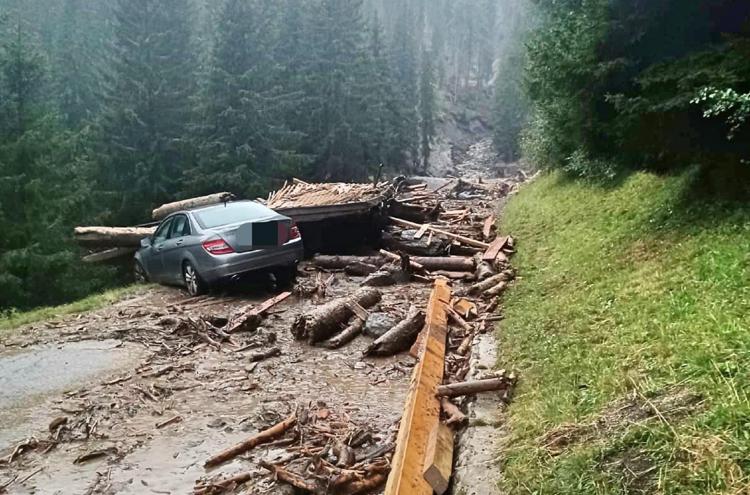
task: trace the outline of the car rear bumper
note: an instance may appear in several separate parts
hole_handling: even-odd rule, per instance
[[[291,265],[301,260],[304,254],[303,244],[301,238],[289,242],[278,248],[261,250],[243,253],[236,253],[228,255],[215,256],[207,255],[210,259],[205,260],[198,268],[201,277],[208,283],[213,283],[223,279],[248,272],[274,267]]]

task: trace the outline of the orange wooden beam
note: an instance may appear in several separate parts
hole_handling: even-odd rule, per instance
[[[425,326],[425,337],[419,362],[414,369],[397,439],[397,444],[392,463],[392,469],[387,482],[385,495],[432,495],[433,489],[424,478],[426,453],[431,433],[438,427],[440,419],[440,402],[436,395],[437,389],[442,383],[443,379],[446,341],[448,324],[445,306],[451,299],[451,290],[446,279],[438,279],[429,301]]]

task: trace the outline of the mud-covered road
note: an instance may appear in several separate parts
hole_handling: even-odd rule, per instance
[[[151,287],[117,304],[96,312],[25,328],[2,338],[0,353],[0,456],[7,460],[17,447],[30,441],[40,443],[33,449],[20,449],[10,462],[0,464],[0,486],[10,483],[6,492],[22,494],[147,493],[190,493],[200,477],[247,471],[249,464],[242,456],[212,472],[204,470],[203,463],[210,456],[289,414],[296,404],[325,403],[330,409],[348,413],[354,423],[369,428],[382,441],[392,434],[400,415],[413,361],[407,354],[384,359],[362,358],[362,352],[370,340],[362,337],[339,350],[318,349],[293,340],[290,331],[293,318],[313,305],[312,300],[292,297],[274,308],[257,333],[236,335],[219,349],[174,335],[169,328],[174,318],[209,316],[224,318],[243,305],[262,302],[274,294],[258,291],[222,298],[188,299],[180,289]],[[405,313],[410,304],[425,305],[431,288],[428,284],[408,284],[385,290],[380,309],[397,314]],[[349,294],[359,282],[341,273],[329,289],[328,298]],[[247,357],[269,346],[279,347],[283,354],[253,365]],[[273,493],[261,469],[250,493]],[[249,455],[273,459],[275,452],[260,448]],[[54,426],[64,420],[63,432],[52,443]],[[258,348],[237,352],[251,342],[261,343]],[[156,425],[176,417],[180,419],[163,428]],[[90,460],[75,461],[92,452],[98,455]]]

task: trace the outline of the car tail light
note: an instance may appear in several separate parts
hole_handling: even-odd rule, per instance
[[[297,239],[301,237],[300,231],[296,224],[292,223],[289,233],[289,240],[292,240]]]
[[[223,239],[218,239],[214,240],[210,240],[203,243],[204,249],[209,253],[213,255],[219,255],[230,254],[235,252],[233,248],[226,243]]]

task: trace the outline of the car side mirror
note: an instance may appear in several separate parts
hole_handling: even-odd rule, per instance
[[[146,237],[146,238],[141,239],[140,244],[142,248],[145,248],[151,246],[151,239],[150,237]]]

